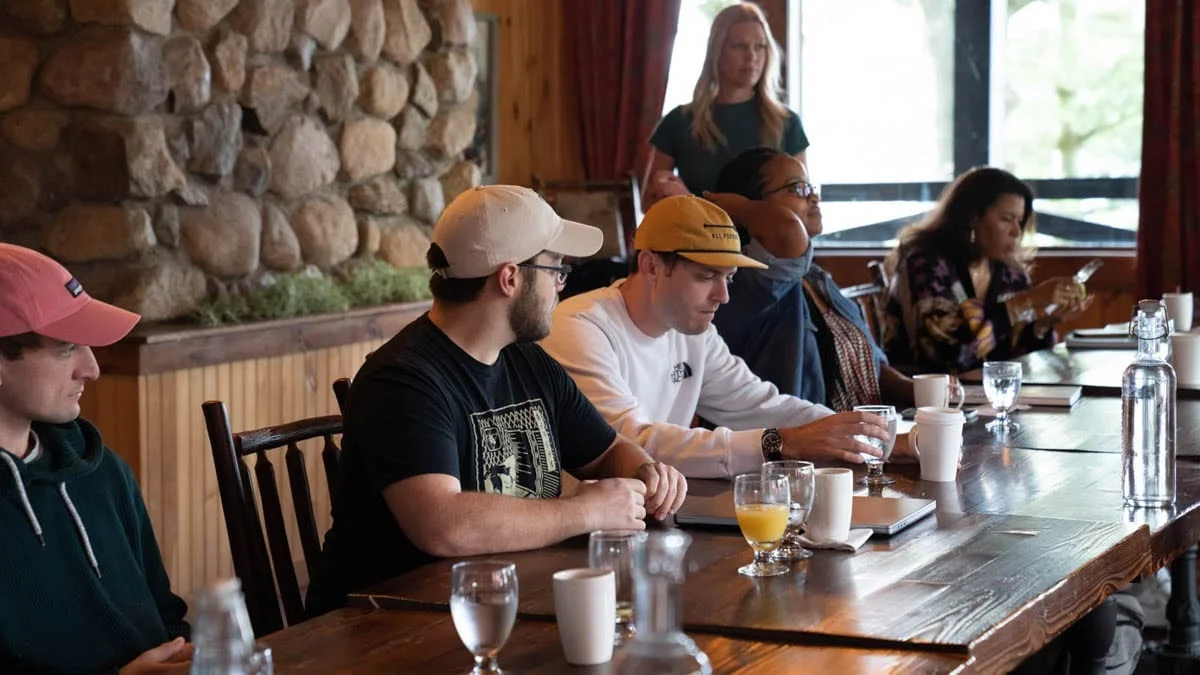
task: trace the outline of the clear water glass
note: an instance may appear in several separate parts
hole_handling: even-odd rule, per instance
[[[882,417],[888,430],[889,440],[885,442],[875,438],[863,435],[856,435],[855,439],[873,446],[881,451],[881,457],[876,457],[865,453],[861,454],[867,467],[867,473],[865,477],[859,479],[856,483],[871,486],[881,486],[895,484],[895,479],[885,475],[883,471],[884,464],[890,457],[895,445],[898,427],[899,416],[894,406],[886,405],[861,405],[853,407],[854,411],[870,413]]]
[[[790,498],[789,479],[785,476],[757,473],[737,475],[734,482],[734,504],[740,530],[754,552],[753,562],[738,569],[739,574],[757,577],[775,576],[787,573],[790,569],[788,565],[771,559],[771,555],[780,545],[787,527],[791,502]]]
[[[983,364],[983,384],[986,396],[991,406],[997,413],[996,419],[986,425],[987,429],[995,431],[1005,430],[1016,426],[1010,417],[1010,411],[1015,405],[1021,387],[1022,367],[1019,362],[988,361]]]
[[[800,537],[811,510],[814,496],[814,467],[811,462],[795,460],[779,460],[764,463],[762,471],[765,476],[785,476],[789,481],[790,503],[787,525],[782,543],[771,554],[771,559],[777,561],[798,561],[811,558],[813,554],[802,546]]]
[[[635,540],[645,534],[626,531],[598,530],[590,533],[588,551],[589,567],[600,569],[611,569],[614,573],[616,596],[616,607],[614,645],[620,646],[633,637],[635,631],[633,619],[633,548]]]
[[[475,663],[472,675],[503,673],[497,661],[498,653],[508,639],[515,621],[518,603],[518,584],[515,564],[505,561],[466,561],[455,564],[452,568],[450,603],[453,622],[461,640],[474,657]]]

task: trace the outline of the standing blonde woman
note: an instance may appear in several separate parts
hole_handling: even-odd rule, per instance
[[[665,196],[687,192],[699,195],[714,189],[720,170],[743,150],[761,146],[778,149],[805,162],[805,151],[809,144],[799,117],[781,102],[779,88],[780,52],[771,35],[764,15],[757,5],[744,2],[727,7],[716,16],[711,29],[704,65],[690,104],[676,107],[661,120],[649,141],[653,147],[649,181],[642,197],[647,205]]]

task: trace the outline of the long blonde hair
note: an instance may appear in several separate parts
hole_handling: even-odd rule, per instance
[[[765,16],[756,4],[743,2],[724,8],[715,18],[711,28],[703,69],[694,89],[692,102],[687,106],[692,115],[691,134],[707,149],[712,151],[726,140],[713,118],[712,108],[719,94],[719,62],[728,33],[735,24],[751,21],[757,22],[763,30],[767,44],[767,54],[762,76],[754,87],[763,121],[761,141],[765,146],[778,147],[781,141],[785,123],[788,118],[788,110],[780,101],[780,50],[772,35]]]

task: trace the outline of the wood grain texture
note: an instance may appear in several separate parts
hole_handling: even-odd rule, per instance
[[[1128,509],[1124,507],[1121,491],[1121,455],[1025,450],[1011,447],[982,445],[966,447],[957,483],[934,483],[920,480],[918,466],[890,464],[886,472],[898,481],[876,493],[885,496],[912,496],[937,499],[939,512],[1014,514],[1045,518],[1074,519],[1145,525],[1149,528],[1149,553],[1143,573],[1152,572],[1166,565],[1184,549],[1200,541],[1200,465],[1182,461],[1177,463],[1177,496],[1174,510]],[[869,489],[862,487],[858,493],[867,494]]]
[[[448,613],[416,610],[381,610],[351,608],[340,610],[263,638],[272,648],[276,672],[334,674],[467,672],[471,666],[471,657],[462,645]],[[695,632],[690,635],[710,659],[715,673],[778,673],[825,672],[852,675],[916,673],[936,674],[966,672],[969,662],[965,657],[908,650],[880,650],[802,646],[744,640]],[[518,619],[509,640],[498,656],[504,671],[528,674],[580,673],[601,675],[613,672],[611,663],[587,668],[565,663],[555,623]]]
[[[141,488],[174,590],[186,599],[203,584],[234,574],[212,459],[200,406],[206,400],[226,400],[234,431],[279,424],[306,417],[339,413],[332,391],[333,379],[353,375],[368,353],[383,344],[382,338],[319,349],[143,375],[105,375],[87,388],[81,403],[83,416],[97,425],[109,446],[130,463]],[[330,522],[330,501],[320,457],[322,442],[316,439],[302,443],[319,532],[323,535]],[[283,461],[274,463],[285,511],[293,508]],[[286,527],[295,561],[302,558],[297,525],[289,519]]]
[[[1018,427],[998,436],[984,426],[993,418],[983,418],[964,426],[964,442],[968,445],[998,445],[1043,450],[1075,451],[1120,454],[1122,449],[1122,403],[1120,398],[1084,396],[1073,408],[1037,407],[1016,411],[1011,415]],[[1200,400],[1177,400],[1176,411],[1177,437],[1177,456],[1180,462],[1200,462]]]
[[[1001,670],[1013,667],[1146,568],[1148,544],[1146,528],[1124,523],[943,512],[891,538],[869,543],[855,555],[822,551],[784,576],[755,580],[736,573],[752,557],[749,548],[737,533],[694,532],[684,596],[684,622],[688,630],[795,643],[890,649],[907,647],[968,657],[980,668]],[[516,563],[521,585],[520,614],[526,617],[554,618],[552,575],[556,570],[587,565],[586,548],[579,539],[562,546],[504,555]],[[377,606],[443,608],[447,605],[451,561],[440,561],[365,591],[354,601]]]
[[[530,186],[534,172],[546,180],[583,179],[584,173],[582,131],[578,113],[578,94],[575,77],[569,70],[563,25],[565,0],[472,0],[476,12],[496,15],[499,19],[498,108],[498,145],[496,182]]]

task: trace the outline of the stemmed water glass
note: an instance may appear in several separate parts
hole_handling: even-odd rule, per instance
[[[754,561],[738,569],[739,574],[757,577],[781,575],[789,572],[789,565],[771,560],[771,554],[779,545],[787,526],[791,501],[788,477],[781,475],[765,475],[761,473],[737,475],[734,482],[734,500],[736,516],[742,533],[754,552]]]
[[[515,564],[505,561],[465,561],[452,566],[450,607],[454,624],[461,640],[474,657],[476,663],[471,675],[495,674],[502,673],[496,656],[509,637],[515,620],[518,603],[518,583]]]
[[[813,554],[801,545],[800,535],[812,506],[814,494],[814,467],[811,462],[795,460],[779,460],[764,463],[762,471],[764,476],[782,475],[788,478],[790,497],[790,505],[786,530],[781,545],[771,553],[771,559],[777,561],[798,561],[810,558]]]
[[[983,385],[986,396],[991,406],[997,413],[996,419],[986,425],[987,429],[994,431],[1004,431],[1017,425],[1010,418],[1010,411],[1014,407],[1021,387],[1022,367],[1019,362],[988,361],[983,364]]]
[[[645,534],[626,531],[597,530],[589,535],[589,567],[613,570],[616,595],[616,607],[614,645],[620,646],[633,637],[634,633],[633,614],[633,546],[635,541]]]
[[[856,435],[855,439],[873,446],[881,451],[881,457],[876,457],[864,453],[862,456],[867,468],[867,475],[858,480],[857,484],[872,486],[881,486],[894,484],[896,480],[883,474],[883,465],[889,458],[895,445],[899,418],[894,406],[886,405],[861,405],[853,407],[854,411],[865,412],[877,415],[883,418],[888,429],[889,440],[885,442],[873,437],[862,435]]]

